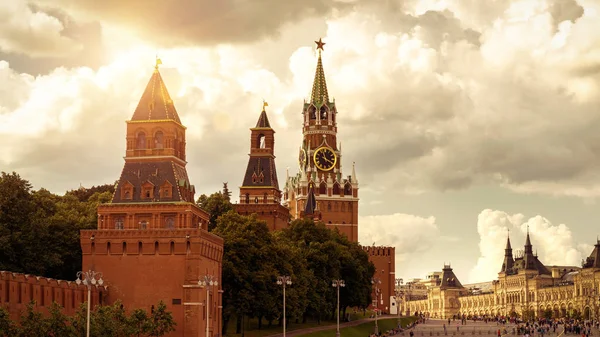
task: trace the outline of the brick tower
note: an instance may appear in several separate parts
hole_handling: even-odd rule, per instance
[[[240,203],[235,205],[235,210],[240,214],[247,215],[256,213],[260,219],[266,221],[270,230],[278,230],[287,227],[290,217],[289,210],[281,204],[281,192],[279,187],[275,162],[274,147],[275,140],[274,137],[275,132],[271,126],[265,108],[267,105],[265,101],[255,128],[251,128],[250,151],[248,165],[240,191]]]
[[[358,241],[358,181],[353,166],[351,175],[344,177],[342,173],[342,155],[341,146],[337,141],[337,108],[334,100],[330,100],[328,93],[321,56],[324,44],[320,39],[317,43],[318,57],[317,64],[310,101],[304,103],[303,110],[303,139],[299,151],[299,166],[300,172],[294,177],[288,177],[284,191],[284,198],[293,218],[301,217],[301,211],[305,208],[310,184],[314,184],[314,191],[317,207],[321,211],[322,221],[329,227],[338,229],[352,241]]]
[[[321,55],[325,43],[320,39],[316,42],[318,55],[316,70],[309,102],[305,101],[303,107],[303,121],[302,128],[303,138],[299,151],[299,173],[295,176],[287,178],[284,190],[284,203],[289,207],[292,218],[316,218],[323,222],[330,228],[336,228],[354,242],[358,242],[358,193],[359,185],[354,164],[352,166],[351,174],[345,177],[342,173],[342,150],[337,138],[337,106],[334,99],[330,100]],[[382,311],[389,312],[395,285],[395,247],[364,247],[376,269],[375,277],[382,281],[377,293],[373,292],[373,299],[378,298],[376,306]]]
[[[209,216],[194,203],[194,186],[190,184],[186,170],[185,151],[185,128],[182,124],[158,69],[159,61],[131,119],[127,123],[127,140],[125,164],[111,202],[98,206],[98,229],[81,231],[81,245],[83,253],[83,270],[91,269],[102,272],[109,289],[109,302],[121,299],[126,309],[143,308],[148,310],[161,300],[165,302],[177,323],[176,332],[169,336],[206,336],[206,308],[209,308],[209,335],[221,336],[221,261],[223,253],[223,239],[207,232],[207,227]],[[207,307],[207,289],[201,289],[197,281],[206,275],[213,275],[219,282],[219,286],[210,288],[210,302]]]

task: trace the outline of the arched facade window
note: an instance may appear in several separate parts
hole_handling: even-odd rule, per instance
[[[328,194],[327,193],[327,186],[325,182],[321,182],[319,186],[319,194],[324,195]]]
[[[249,204],[250,200],[249,193],[246,193],[245,196],[245,203],[248,204]]]
[[[142,242],[138,242],[138,254],[140,254],[141,255],[143,251],[143,246]]]
[[[162,131],[157,131],[154,136],[155,148],[160,149],[164,148],[164,135]]]
[[[316,108],[314,106],[310,106],[308,110],[309,115],[309,119],[311,120],[315,120],[316,118]]]
[[[137,139],[136,144],[137,144],[136,148],[139,149],[146,149],[146,136],[144,132],[139,132],[136,137]]]
[[[173,241],[171,241],[170,244],[170,253],[171,255],[175,253],[174,252],[175,246]]]
[[[326,106],[324,104],[320,109],[320,119],[323,120],[327,120],[328,116],[328,110]]]
[[[265,136],[263,134],[259,134],[257,138],[257,142],[256,147],[262,149],[266,148],[265,140]]]
[[[155,242],[155,248],[154,246],[155,250],[155,255],[159,254],[159,243],[157,242]]]
[[[352,187],[350,183],[346,183],[344,187],[344,195],[352,195]]]
[[[122,244],[122,251],[123,255],[126,255],[127,253],[127,244],[128,243],[124,242]]]
[[[333,195],[339,195],[340,193],[340,187],[338,183],[336,183],[338,182],[334,183],[333,188]]]
[[[165,221],[165,225],[167,229],[174,229],[175,227],[174,223],[175,221],[173,217],[167,217]]]

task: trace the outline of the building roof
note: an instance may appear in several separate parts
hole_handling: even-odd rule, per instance
[[[135,203],[146,202],[150,203],[154,202],[167,201],[171,202],[178,201],[194,202],[194,200],[187,200],[179,192],[179,187],[183,187],[188,190],[193,190],[194,188],[189,182],[186,169],[182,166],[171,161],[165,161],[161,162],[126,162],[113,197],[112,203]],[[153,189],[153,198],[147,199],[142,197],[142,186],[149,183]],[[134,188],[130,198],[122,198],[121,190],[130,184]],[[169,197],[161,197],[160,188],[166,185],[172,186]]]
[[[275,162],[273,156],[250,156],[243,183],[243,187],[250,187],[254,186],[265,187],[272,187],[279,189]]]
[[[131,119],[133,121],[158,120],[173,120],[180,124],[181,122],[172,100],[160,73],[157,65],[143,93]]]
[[[308,194],[305,207],[304,214],[307,215],[311,215],[315,213],[317,205],[316,198],[314,192],[314,184],[311,183],[309,186]]]
[[[584,269],[585,268],[600,268],[600,240],[597,239],[597,243],[596,243],[594,248],[590,255],[586,259],[583,264]]]
[[[265,110],[263,106],[263,109],[260,115],[255,128],[271,128],[270,123]]]
[[[441,283],[440,288],[442,289],[455,288],[462,288],[462,285],[454,273],[452,267],[451,269],[450,265],[445,265],[442,272]]]

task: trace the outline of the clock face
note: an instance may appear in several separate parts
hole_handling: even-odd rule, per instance
[[[307,155],[306,151],[302,148],[300,149],[299,158],[299,165],[301,170],[304,170],[306,166],[307,162]]]
[[[323,171],[329,171],[335,167],[337,161],[337,157],[335,153],[331,148],[326,147],[322,147],[315,150],[314,155],[314,161],[317,168]]]

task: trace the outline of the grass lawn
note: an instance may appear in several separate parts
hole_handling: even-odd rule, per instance
[[[340,329],[341,336],[346,337],[366,337],[374,332],[375,322],[367,322],[359,325]],[[385,332],[394,328],[397,326],[397,318],[387,318],[378,320],[378,327],[380,332]],[[304,337],[335,337],[336,330],[334,326],[333,329],[319,331],[302,335]],[[416,320],[414,317],[402,317],[401,322],[402,326],[406,326],[407,324]]]
[[[246,318],[244,322],[244,337],[261,337],[281,333],[283,328],[277,325],[278,322],[273,322],[273,326],[269,327],[267,322],[264,319],[262,329],[258,330],[258,320]],[[299,323],[295,323],[295,321],[289,321],[285,330],[290,331],[301,329],[305,329],[320,326],[333,326],[333,330],[335,327],[336,321],[322,320],[320,324],[316,321],[309,321],[305,324]],[[234,317],[229,323],[226,337],[241,337],[241,334],[236,334],[236,321]],[[350,313],[350,320],[353,321],[367,318],[371,316],[373,312],[371,311],[366,311],[366,313],[360,312],[354,313],[349,311]]]

